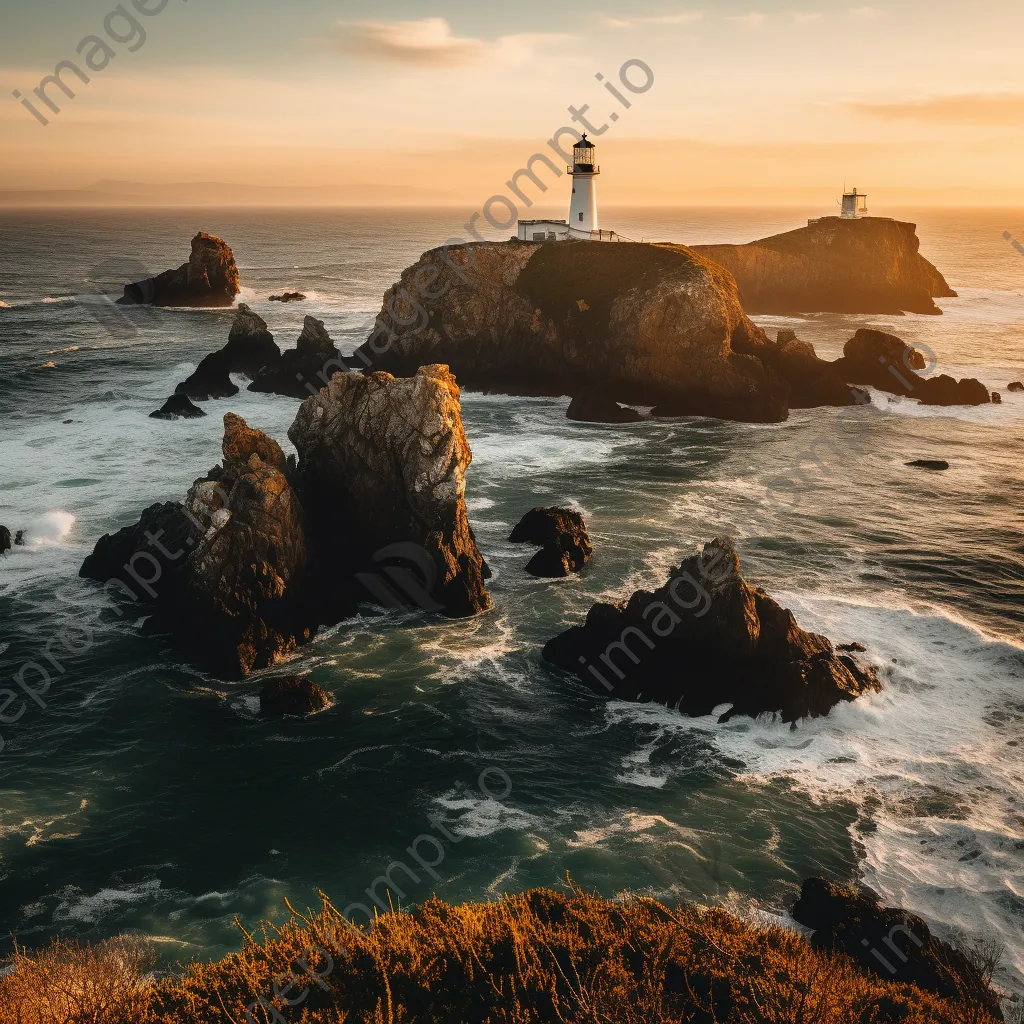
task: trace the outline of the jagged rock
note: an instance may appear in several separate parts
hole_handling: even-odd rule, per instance
[[[223,350],[229,363],[230,372],[244,374],[254,380],[260,373],[274,369],[281,359],[281,353],[265,321],[246,304],[240,303],[229,334],[229,340]]]
[[[12,538],[10,530],[4,526],[0,526],[0,555],[3,555],[12,549]]]
[[[510,543],[523,543],[542,547],[526,566],[526,571],[535,576],[547,578],[564,577],[581,570],[589,561],[593,553],[593,548],[583,516],[576,510],[565,508],[551,508],[537,507],[526,514],[509,536]]]
[[[915,224],[882,218],[854,220],[826,217],[809,226],[741,245],[701,245],[692,248],[729,270],[737,282],[743,308],[750,314],[785,314],[823,312],[895,314],[903,312],[941,314],[932,298],[956,296],[935,267],[920,255]]]
[[[993,404],[1001,404],[1002,400],[1001,394],[995,391],[991,393],[991,400]]]
[[[179,392],[169,398],[160,409],[150,414],[150,418],[167,420],[188,419],[205,417],[206,413],[192,403],[187,394]]]
[[[280,295],[271,295],[267,301],[289,303],[296,301],[304,301],[307,296],[300,292],[285,292]]]
[[[334,344],[323,322],[307,315],[295,349],[284,351],[277,366],[257,376],[249,387],[249,391],[280,394],[289,397],[306,398],[318,392],[335,372],[347,372],[350,368]]]
[[[449,616],[471,615],[491,606],[484,584],[484,565],[468,521],[465,503],[465,473],[472,456],[462,425],[459,387],[446,366],[422,366],[412,378],[398,379],[380,371],[366,376],[355,373],[336,374],[319,394],[305,400],[288,434],[300,455],[296,484],[310,513],[318,541],[316,563],[326,578],[356,570],[380,571],[379,561],[388,550],[426,564],[422,590]]]
[[[18,530],[15,535],[14,542],[14,546],[27,546],[27,530]]]
[[[998,1020],[1003,1019],[999,1000],[976,963],[961,950],[935,937],[922,919],[899,908],[884,907],[876,894],[867,889],[858,890],[838,885],[821,878],[809,878],[804,883],[791,915],[797,922],[813,930],[810,940],[813,947],[838,951],[850,957],[865,971],[897,984],[910,984],[956,1002],[979,1006]]]
[[[177,386],[176,392],[198,401],[235,396],[240,389],[230,380],[230,373],[239,373],[254,378],[277,367],[281,359],[281,353],[267,327],[266,322],[242,302],[238,307],[226,345],[219,350],[205,357],[191,376]]]
[[[989,392],[981,382],[972,378],[958,381],[947,375],[922,377],[914,371],[925,368],[925,357],[896,336],[880,331],[862,328],[844,345],[844,356],[831,364],[840,378],[851,383],[869,385],[886,392],[905,397],[915,398],[927,405],[979,405],[992,401]]]
[[[787,386],[757,355],[770,345],[765,335],[742,311],[734,282],[728,272],[684,246],[585,242],[563,245],[510,242],[472,244],[427,252],[387,294],[374,332],[357,354],[364,365],[406,376],[425,363],[448,362],[464,387],[480,390],[529,395],[581,395],[598,388],[616,402],[670,406],[683,412],[752,421],[779,421],[787,416]]]
[[[238,678],[278,662],[312,637],[315,625],[301,599],[301,586],[308,559],[305,518],[298,498],[285,476],[286,460],[278,444],[231,413],[225,415],[224,465],[193,485],[183,507],[173,504],[150,507],[138,525],[102,539],[79,573],[93,580],[118,580],[128,588],[128,596],[154,607],[148,630],[171,633],[190,658],[226,678]]]
[[[201,360],[196,370],[184,381],[178,384],[175,393],[197,401],[202,401],[235,396],[240,390],[230,379],[230,363],[223,349],[208,355]]]
[[[610,398],[604,395],[599,390],[589,392],[581,396],[573,397],[566,414],[567,418],[574,421],[584,422],[617,424],[638,422],[643,418],[638,411],[629,407],[623,407]]]
[[[667,584],[654,593],[638,591],[625,603],[593,605],[583,626],[573,626],[544,646],[543,659],[577,676],[600,693],[616,699],[655,701],[677,706],[691,717],[710,714],[719,704],[733,706],[723,719],[736,715],[778,714],[786,722],[828,714],[834,705],[880,689],[876,676],[847,655],[837,655],[827,638],[801,630],[792,614],[761,590],[748,584],[741,576],[739,558],[730,540],[719,537],[680,565]]]
[[[287,715],[310,715],[323,710],[332,704],[330,694],[322,687],[307,676],[290,676],[271,679],[264,685],[259,694],[261,715],[268,717],[279,717]]]
[[[192,240],[189,261],[176,270],[169,270],[153,278],[127,285],[122,298],[117,301],[121,304],[149,304],[157,306],[231,306],[240,290],[238,272],[232,251],[223,240],[200,231]]]
[[[852,642],[854,643],[842,644],[837,646],[836,650],[840,652],[849,653],[865,653],[867,649],[864,645],[858,642]]]
[[[801,340],[793,330],[779,330],[775,344],[760,352],[760,358],[786,380],[790,389],[789,408],[813,408],[821,406],[845,406],[870,404],[870,395],[862,389],[850,386],[836,370],[832,363],[820,359],[811,343]]]
[[[1015,381],[1011,383],[1007,386],[1007,390],[1012,393],[1020,392],[1024,392],[1024,382]]]
[[[949,463],[944,460],[919,459],[906,462],[905,465],[912,468],[920,468],[932,471],[944,471],[949,469]]]

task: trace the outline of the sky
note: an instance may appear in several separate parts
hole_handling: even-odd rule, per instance
[[[106,181],[158,184],[219,182],[367,196],[394,195],[397,201],[484,202],[536,151],[561,161],[545,144],[579,110],[598,130],[602,201],[612,203],[677,204],[837,195],[844,184],[893,198],[1024,205],[1024,4],[999,0],[874,1],[878,6],[808,0],[680,5],[656,0],[609,0],[597,6],[572,0],[519,0],[511,5],[290,0],[0,0],[0,76],[8,87],[0,112],[0,190],[81,189]],[[89,82],[66,66],[62,76],[74,99],[52,84],[44,90],[59,114],[32,92],[60,61],[73,61]],[[45,126],[20,102],[26,98],[49,123]],[[604,86],[614,85],[629,109]]]

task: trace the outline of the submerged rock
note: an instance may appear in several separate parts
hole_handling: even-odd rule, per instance
[[[333,374],[337,372],[347,372],[350,368],[339,352],[322,321],[307,315],[295,349],[282,352],[279,362],[273,367],[258,375],[249,386],[249,390],[254,392],[279,394],[288,397],[306,398],[327,384]]]
[[[581,570],[589,561],[593,553],[593,548],[584,518],[578,511],[567,508],[551,508],[537,507],[527,513],[514,529],[509,538],[510,543],[524,543],[542,547],[526,566],[526,571],[535,576],[549,578],[564,577]]]
[[[335,374],[322,392],[304,401],[288,434],[299,454],[297,483],[318,535],[317,564],[325,579],[356,566],[375,579],[386,551],[422,568],[419,588],[424,599],[411,601],[429,607],[427,599],[450,616],[468,616],[491,607],[484,583],[484,564],[468,521],[465,500],[465,474],[472,457],[462,424],[459,386],[445,365],[422,366],[412,378],[397,379],[384,372]]]
[[[431,361],[448,363],[465,388],[514,394],[582,396],[596,389],[615,402],[670,406],[681,413],[706,414],[747,421],[780,421],[787,416],[788,389],[784,381],[757,357],[769,340],[742,310],[734,281],[726,270],[684,246],[585,242],[563,245],[508,242],[472,244],[427,252],[387,294],[373,334],[356,354],[364,365],[406,376]]]
[[[296,301],[303,301],[307,298],[303,293],[295,291],[296,292],[285,292],[280,295],[270,295],[268,301],[275,302],[289,303]]]
[[[934,471],[944,471],[949,469],[949,464],[946,460],[917,459],[905,463],[906,466],[913,468],[919,468]]]
[[[160,409],[150,414],[150,418],[167,420],[188,419],[205,417],[206,413],[192,403],[187,394],[179,392],[169,398]]]
[[[0,555],[4,554],[12,549],[12,538],[10,530],[6,527],[0,525]]]
[[[290,676],[271,679],[264,685],[259,694],[261,715],[268,717],[278,717],[288,715],[310,715],[323,710],[331,705],[331,696],[326,690],[307,676]]]
[[[1003,1020],[999,999],[976,962],[958,948],[935,937],[922,919],[900,908],[884,907],[874,892],[840,886],[821,878],[810,878],[803,883],[801,894],[791,912],[795,921],[814,931],[809,940],[814,948],[834,950],[852,958],[863,970],[897,984],[910,984],[956,1002],[980,1007],[997,1020]]]
[[[937,269],[921,255],[915,224],[884,218],[844,219],[827,216],[808,226],[741,245],[702,245],[693,247],[695,251],[727,268],[736,280],[744,310],[751,314],[789,314],[819,312],[895,314],[902,312],[941,314],[933,298],[956,296]]]
[[[14,546],[27,546],[27,531],[23,529],[16,531],[14,541]]]
[[[1002,400],[1001,394],[994,390],[991,394],[991,400],[993,404],[1001,404]]]
[[[924,405],[981,405],[991,401],[990,393],[980,381],[971,378],[958,381],[947,375],[921,377],[916,371],[926,367],[924,356],[896,336],[877,330],[861,328],[844,346],[844,355],[831,365],[844,380],[852,383],[869,385],[888,393],[920,400]]]
[[[741,577],[739,559],[730,539],[718,538],[681,564],[666,584],[654,593],[638,591],[625,603],[593,605],[584,625],[572,627],[545,645],[543,659],[577,676],[600,693],[616,699],[647,700],[677,706],[688,716],[707,716],[719,705],[730,704],[732,709],[723,717],[775,713],[788,722],[828,714],[834,705],[880,689],[876,675],[847,655],[838,655],[827,638],[801,630],[792,614],[761,590],[750,585]]]
[[[1024,392],[1024,382],[1016,381],[1011,383],[1007,386],[1007,390],[1012,393]]]
[[[617,424],[638,422],[643,419],[638,411],[629,407],[624,407],[598,391],[594,391],[581,396],[573,397],[566,414],[569,420],[584,422]]]
[[[127,285],[122,298],[117,301],[121,304],[148,304],[158,306],[231,306],[240,290],[238,271],[232,251],[223,240],[200,231],[192,240],[189,261],[176,270],[169,270],[153,278]]]

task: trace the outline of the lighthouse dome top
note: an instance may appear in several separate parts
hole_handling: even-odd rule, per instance
[[[586,133],[584,133],[580,141],[575,144],[574,149],[592,149],[597,148],[588,139]]]

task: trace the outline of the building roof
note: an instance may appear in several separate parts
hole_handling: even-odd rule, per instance
[[[575,144],[573,148],[586,148],[591,149],[596,148],[593,143],[589,142],[585,132],[582,137],[581,141]]]

